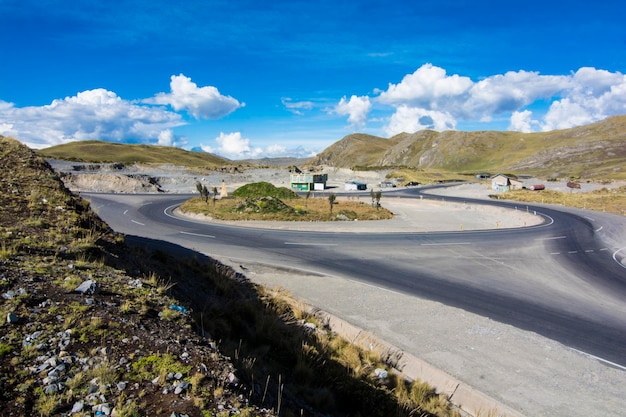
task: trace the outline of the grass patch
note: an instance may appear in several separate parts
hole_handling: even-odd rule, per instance
[[[217,200],[215,204],[208,205],[200,198],[194,198],[183,203],[180,208],[183,212],[205,215],[218,220],[254,220],[277,221],[307,221],[370,220],[381,220],[393,218],[393,213],[384,208],[375,208],[369,203],[347,200],[335,200],[336,206],[331,214],[329,201],[325,198],[309,198],[305,209],[299,200],[290,200],[284,201],[269,197],[262,197],[249,199],[231,199]]]
[[[255,183],[250,183],[236,189],[232,194],[234,197],[245,198],[254,198],[270,196],[278,199],[285,200],[296,199],[300,198],[295,192],[285,187],[276,187],[272,184],[267,182],[257,182]]]
[[[146,357],[138,359],[131,367],[134,375],[142,379],[149,380],[153,380],[158,377],[160,383],[165,382],[168,374],[172,373],[173,374],[179,373],[183,375],[183,377],[187,376],[191,368],[190,366],[184,365],[175,358],[172,354],[167,353],[165,354],[156,354]]]
[[[550,190],[535,191],[523,190],[510,191],[502,194],[493,195],[491,198],[512,200],[515,201],[563,205],[570,207],[613,213],[613,214],[626,215],[626,187],[623,186],[619,188],[611,189],[604,188],[588,192],[581,192],[577,191],[567,192],[562,192]]]

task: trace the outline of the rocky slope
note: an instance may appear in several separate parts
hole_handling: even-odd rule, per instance
[[[274,415],[271,411],[250,405],[248,389],[238,381],[237,370],[230,359],[222,355],[212,340],[199,334],[194,323],[190,300],[183,301],[175,296],[175,282],[159,275],[166,271],[138,247],[132,250],[124,244],[124,237],[115,234],[90,211],[87,204],[67,191],[47,164],[30,150],[10,139],[0,138],[0,167],[3,173],[1,182],[0,231],[2,242],[0,253],[0,309],[5,320],[0,341],[0,398],[3,416],[46,415],[70,415],[83,416],[104,415],[127,416],[150,415],[202,416],[223,414]],[[228,269],[206,260],[208,266],[217,273],[229,275]]]
[[[626,172],[623,167],[626,156],[626,116],[615,116],[593,124],[564,130],[539,133],[529,133],[486,131],[480,132],[446,131],[442,132],[420,131],[411,134],[405,133],[386,139],[365,135],[349,135],[329,147],[309,161],[310,165],[326,165],[348,168],[356,166],[390,167],[403,166],[460,171],[510,172],[550,177],[574,176],[588,178],[626,179]]]

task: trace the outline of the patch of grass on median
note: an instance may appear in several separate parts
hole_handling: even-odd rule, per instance
[[[393,213],[385,208],[375,208],[368,202],[353,200],[336,200],[331,214],[330,209],[330,204],[327,198],[312,198],[307,201],[300,199],[283,201],[272,197],[264,197],[244,199],[225,199],[205,202],[202,198],[198,197],[188,200],[180,206],[181,210],[188,213],[201,214],[220,220],[254,220],[277,221],[344,221],[381,220],[393,218]]]

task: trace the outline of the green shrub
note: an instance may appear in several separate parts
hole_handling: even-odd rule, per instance
[[[300,198],[295,192],[285,187],[276,187],[272,184],[267,182],[258,182],[256,183],[247,184],[235,190],[232,195],[236,197],[245,198],[272,197],[279,199],[293,199]]]

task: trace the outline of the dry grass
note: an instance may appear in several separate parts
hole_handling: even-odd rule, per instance
[[[602,189],[589,192],[580,192],[576,191],[568,192],[561,192],[549,190],[539,191],[520,190],[499,194],[497,198],[518,201],[562,205],[571,207],[613,213],[613,214],[626,215],[626,186],[614,189]]]
[[[411,181],[416,181],[422,184],[436,184],[441,182],[462,181],[473,181],[476,179],[474,174],[457,173],[448,171],[431,169],[407,168],[399,168],[390,172],[387,176],[389,178],[403,178],[403,183]]]
[[[43,157],[88,162],[105,162],[130,164],[134,163],[165,164],[181,166],[213,168],[233,164],[228,161],[209,153],[201,152],[193,152],[174,147],[148,145],[126,144],[113,143],[98,141],[77,141],[41,149],[36,152]]]

